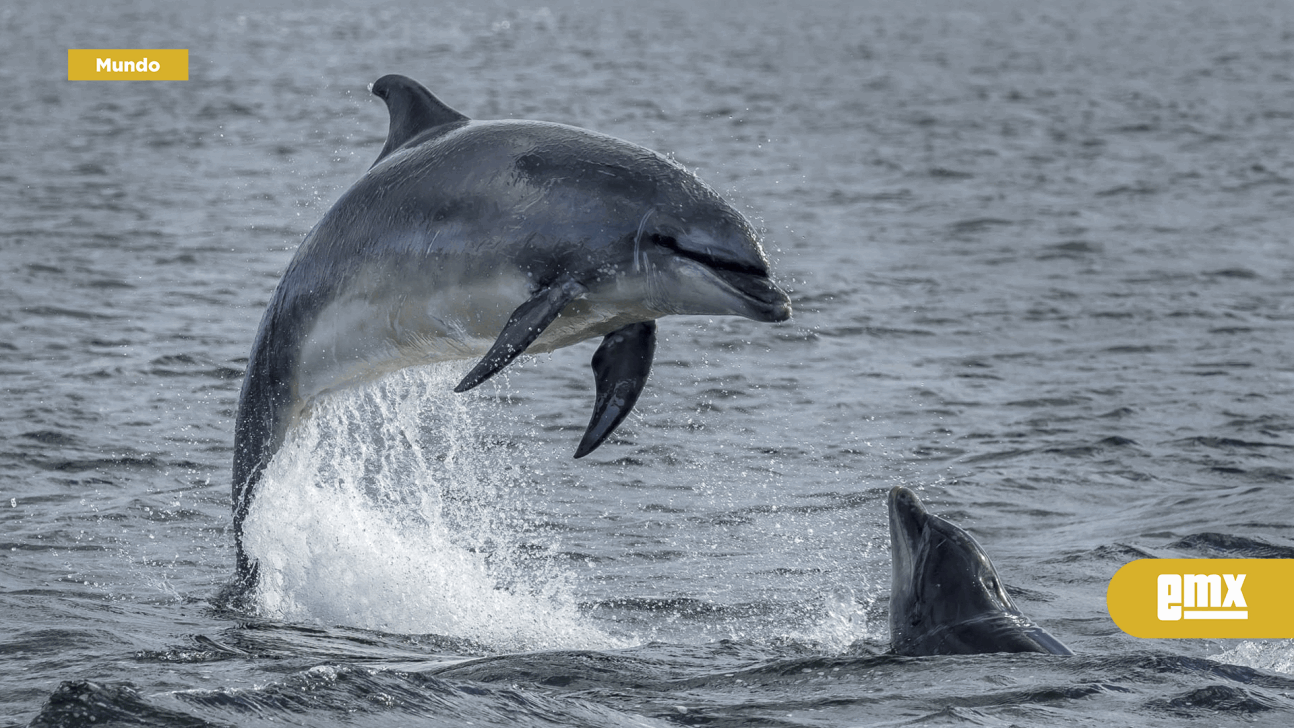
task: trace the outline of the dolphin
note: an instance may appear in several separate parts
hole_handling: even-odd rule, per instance
[[[768,260],[750,223],[690,171],[658,153],[610,136],[562,124],[516,120],[474,121],[444,104],[419,83],[398,74],[377,79],[370,90],[385,102],[390,116],[387,140],[371,167],[330,209],[304,239],[275,290],[256,334],[241,390],[235,424],[233,503],[238,575],[243,586],[255,583],[255,564],[243,549],[242,526],[264,469],[315,398],[414,365],[465,359],[479,360],[454,390],[462,393],[484,382],[523,352],[540,353],[602,336],[592,361],[596,390],[593,414],[574,456],[582,457],[597,448],[631,411],[648,377],[655,346],[657,318],[672,314],[736,315],[762,322],[783,322],[792,314],[788,295],[770,280]]]
[[[968,532],[939,517],[929,513],[911,489],[894,487],[888,497],[893,575],[889,614],[893,652],[910,656],[1007,652],[1035,652],[1059,655],[1073,655],[1069,648],[1022,614],[1005,590],[988,555]]]

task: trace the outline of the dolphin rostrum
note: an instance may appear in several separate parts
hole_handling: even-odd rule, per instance
[[[988,555],[968,532],[928,512],[912,490],[895,486],[888,496],[893,576],[889,614],[893,652],[910,656],[1004,652],[1034,652],[1072,656],[1070,649],[1021,613],[1005,590]]]
[[[575,457],[594,451],[631,411],[647,379],[655,346],[655,319],[671,314],[737,315],[763,322],[786,321],[791,313],[789,297],[770,280],[767,258],[750,223],[686,168],[650,150],[603,134],[560,124],[520,120],[474,121],[445,105],[417,81],[390,74],[373,83],[372,91],[387,104],[391,120],[386,143],[369,171],[344,194],[305,238],[277,286],[256,334],[240,397],[236,420],[233,495],[238,571],[243,584],[254,582],[254,564],[242,547],[242,527],[257,483],[291,427],[314,398],[413,365],[457,359],[480,358],[454,391],[469,391],[525,352],[545,352],[596,337],[604,337],[592,360],[596,386],[595,408]]]

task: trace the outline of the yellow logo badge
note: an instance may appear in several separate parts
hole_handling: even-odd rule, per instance
[[[1112,578],[1107,591],[1107,607],[1111,617],[1124,632],[1139,638],[1294,638],[1294,559],[1141,559],[1123,566]]]
[[[68,80],[188,80],[188,49],[68,49]]]

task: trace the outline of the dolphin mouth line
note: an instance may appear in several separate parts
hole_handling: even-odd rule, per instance
[[[777,322],[789,320],[791,313],[789,297],[764,274],[711,267],[717,277],[736,291],[763,315],[762,321]]]
[[[648,238],[652,243],[669,250],[676,255],[690,259],[717,271],[727,271],[755,276],[767,277],[767,270],[753,265],[724,260],[692,250],[683,247],[674,236],[655,233]]]
[[[790,297],[771,281],[765,268],[721,259],[682,247],[674,237],[657,233],[650,236],[650,241],[676,255],[704,266],[745,300],[760,314],[756,320],[767,322],[781,322],[789,319],[791,315]],[[636,253],[642,229],[634,240]],[[652,211],[649,211],[640,225],[645,224]],[[637,268],[637,256],[635,253],[635,269]]]

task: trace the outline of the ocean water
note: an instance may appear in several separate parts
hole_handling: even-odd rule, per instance
[[[163,2],[28,5],[0,8],[0,276],[0,726],[515,725],[1288,725],[1294,718],[1294,645],[1287,641],[1137,640],[1120,632],[1105,613],[1105,584],[1123,563],[1144,557],[1294,557],[1294,7],[1285,2],[745,2],[649,0],[639,3],[313,4],[270,0],[235,5]],[[391,71],[413,76],[471,118],[533,118],[584,126],[660,150],[696,171],[760,227],[778,281],[793,294],[794,319],[775,326],[719,316],[663,318],[654,372],[634,415],[591,457],[571,459],[592,404],[592,342],[521,361],[467,396],[449,391],[470,363],[412,369],[323,401],[272,464],[247,532],[272,568],[249,610],[234,610],[217,598],[233,572],[230,496],[233,414],[251,340],[276,281],[306,232],[371,163],[385,139],[387,112],[366,86]],[[903,658],[888,654],[889,555],[884,495],[896,483],[915,488],[931,509],[972,532],[988,550],[1023,610],[1078,653],[1072,658],[1027,655]],[[189,82],[66,82],[67,48],[189,48]]]

